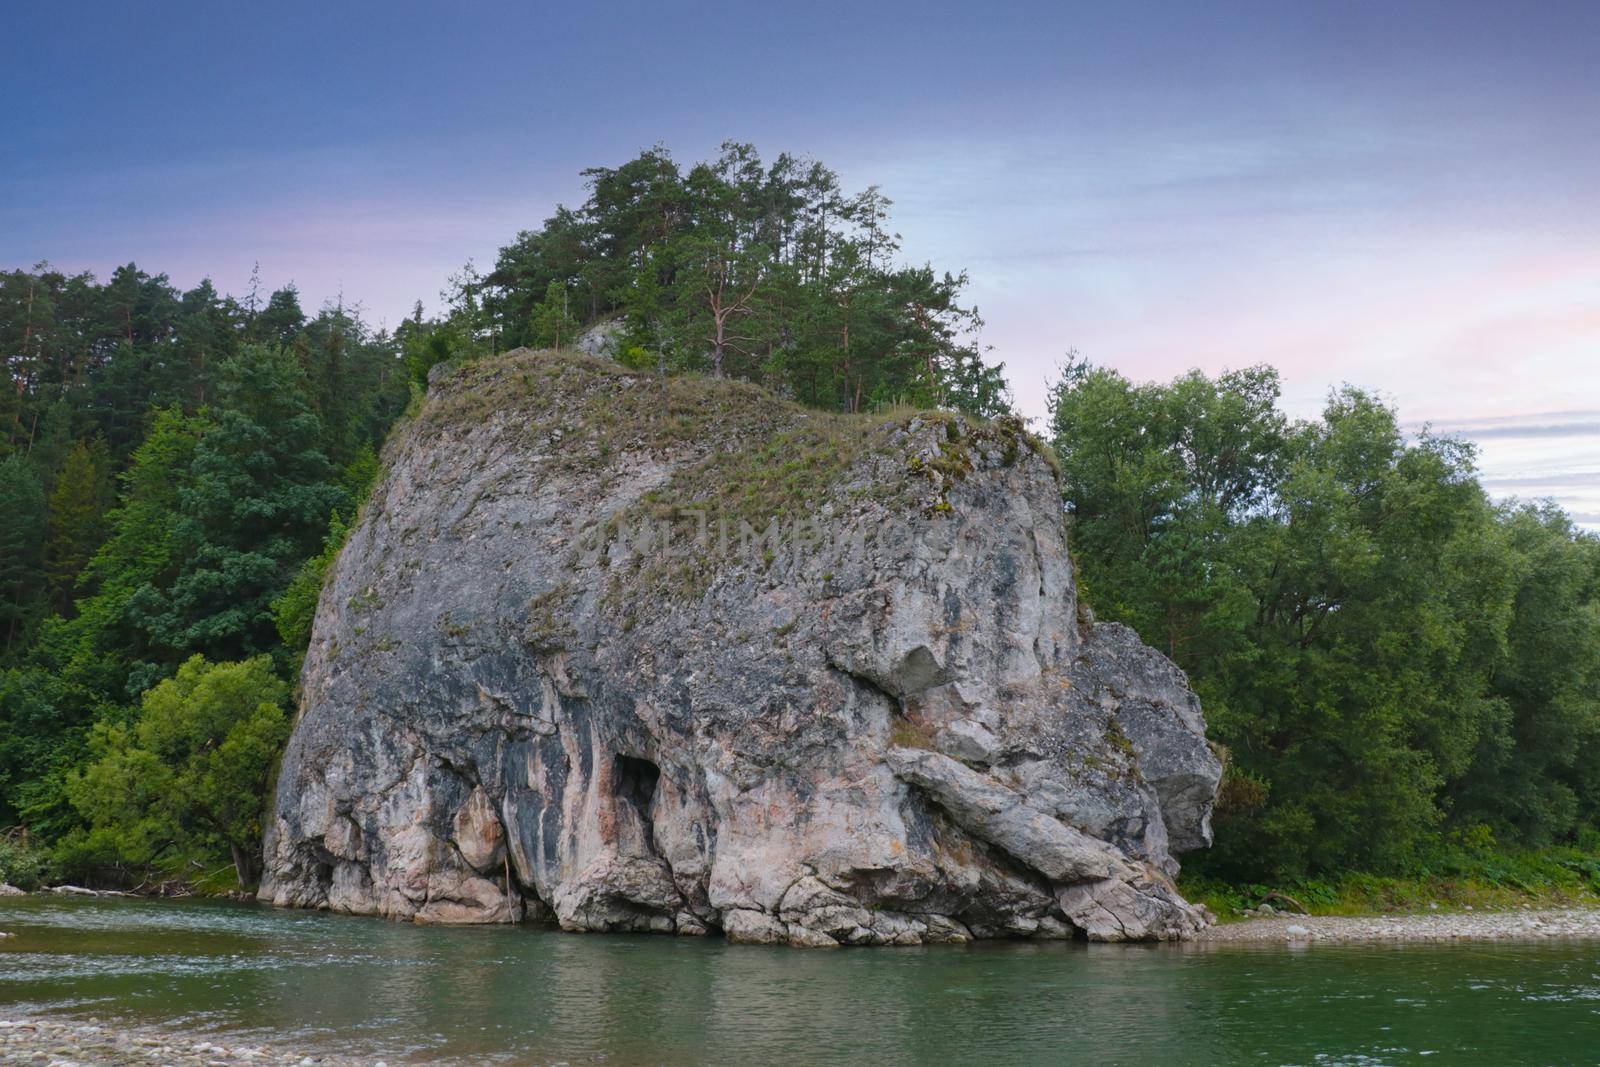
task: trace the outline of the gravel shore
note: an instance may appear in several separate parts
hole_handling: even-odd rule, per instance
[[[287,1064],[302,1067],[387,1067],[382,1061],[358,1060],[243,1042],[224,1044],[171,1032],[148,1028],[100,1025],[90,1022],[27,1017],[0,1021],[0,1064],[36,1064],[42,1067],[152,1067],[237,1067],[243,1065],[282,1067]]]
[[[1326,916],[1282,915],[1254,918],[1207,928],[1195,940],[1202,943],[1255,942],[1336,942],[1351,943],[1579,939],[1600,938],[1600,910],[1578,909],[1459,912],[1437,912],[1388,916]]]

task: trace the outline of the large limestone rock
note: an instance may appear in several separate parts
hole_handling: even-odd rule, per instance
[[[1199,929],[1205,918],[1173,890],[1174,851],[1205,846],[1220,764],[1206,744],[1200,708],[1180,671],[1121,626],[1094,624],[1077,604],[1055,474],[1021,428],[932,413],[867,420],[802,411],[748,385],[642,376],[589,356],[521,351],[441,377],[422,412],[389,445],[385,474],[340,556],[323,594],[303,675],[303,705],[279,777],[262,897],[275,903],[427,921],[494,922],[549,915],[568,929],[662,931],[811,946],[959,941],[991,936],[1171,939]]]

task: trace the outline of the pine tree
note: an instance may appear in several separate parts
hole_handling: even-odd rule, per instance
[[[176,657],[198,650],[215,659],[234,659],[271,649],[277,641],[270,607],[304,559],[320,548],[331,512],[349,509],[348,497],[320,444],[321,424],[306,398],[303,372],[290,352],[252,345],[221,367],[216,425],[197,442],[190,484],[180,493],[180,571],[168,589],[134,598],[154,641]]]
[[[534,346],[542,348],[559,348],[572,345],[579,325],[569,311],[568,303],[569,295],[565,286],[559,281],[551,281],[546,289],[544,298],[532,313],[530,324],[530,341]]]
[[[64,614],[70,612],[73,592],[78,576],[103,539],[105,514],[108,502],[107,453],[103,443],[88,444],[79,440],[68,455],[49,496],[47,534],[44,552],[46,574],[54,609]]]
[[[0,637],[8,654],[16,648],[37,615],[37,607],[44,590],[43,548],[46,522],[46,504],[42,483],[36,465],[26,457],[14,455],[0,461]]]

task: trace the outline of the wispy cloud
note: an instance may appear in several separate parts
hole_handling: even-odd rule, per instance
[[[1539,437],[1581,437],[1600,436],[1600,420],[1589,422],[1555,423],[1539,425],[1512,426],[1485,428],[1468,431],[1462,431],[1465,435],[1477,438],[1506,437],[1516,438]]]
[[[1474,439],[1495,438],[1559,438],[1600,436],[1600,411],[1559,411],[1553,412],[1435,421],[1428,423],[1408,422],[1407,429],[1420,429],[1425,426],[1436,434],[1457,435]]]
[[[1600,471],[1581,471],[1535,475],[1485,476],[1481,480],[1485,487],[1494,490],[1511,490],[1540,488],[1552,490],[1577,487],[1600,486]]]

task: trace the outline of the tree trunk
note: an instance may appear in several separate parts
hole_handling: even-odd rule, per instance
[[[229,845],[237,878],[241,888],[245,888],[253,883],[253,865],[248,854],[239,844],[230,841]]]
[[[719,312],[714,312],[715,329],[712,356],[714,377],[719,379],[723,377],[724,342],[725,327],[723,315]]]
[[[665,347],[659,330],[655,330],[655,336],[658,353],[658,372],[661,389],[662,413],[664,419],[671,418],[670,397],[666,367]]]

